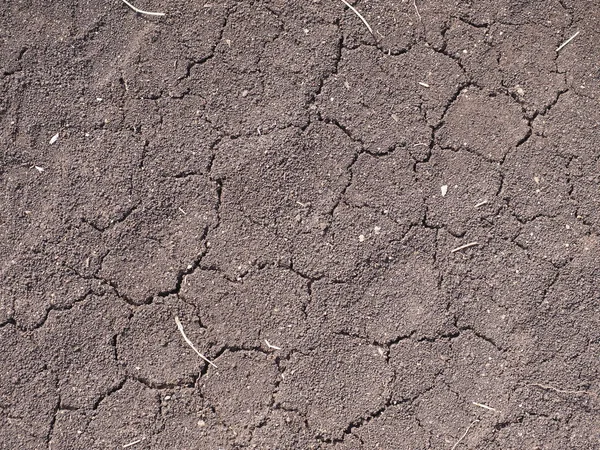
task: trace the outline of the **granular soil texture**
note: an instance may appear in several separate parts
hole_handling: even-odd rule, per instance
[[[120,1],[8,0],[0,10],[0,344],[0,449],[407,449],[600,449],[600,56],[600,2],[589,0],[359,0],[352,4],[373,29],[372,35],[354,11],[338,0],[276,0],[201,2],[138,0],[137,8],[167,12],[163,18],[136,14]],[[216,364],[209,365],[186,343],[174,317],[197,350]]]

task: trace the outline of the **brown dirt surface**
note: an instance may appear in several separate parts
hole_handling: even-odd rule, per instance
[[[120,1],[5,0],[0,13],[0,450],[191,449],[387,449],[600,450],[600,2],[589,0],[351,0],[373,32],[340,0],[269,0],[206,2],[131,0],[139,8],[167,13],[165,17],[140,16]],[[216,365],[206,364],[184,340],[175,316],[194,347]]]

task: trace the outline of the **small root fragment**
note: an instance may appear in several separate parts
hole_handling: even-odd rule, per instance
[[[456,442],[451,449],[451,450],[455,450],[462,441],[466,436],[470,430],[475,424],[479,422],[479,419],[477,419],[472,422],[469,425],[461,436]]]
[[[417,15],[419,22],[422,22],[422,18],[420,14],[419,10],[416,4],[416,0],[413,0],[413,5]]]
[[[577,31],[577,32],[560,45],[556,50],[556,52],[558,52],[562,49],[568,44],[576,37],[579,35],[580,31]]]
[[[469,248],[473,246],[479,245],[479,243],[477,242],[471,242],[464,245],[458,247],[451,250],[450,253],[454,253],[464,249]]]
[[[217,368],[217,366],[196,349],[194,345],[185,333],[182,325],[178,317],[176,315],[175,317],[175,321],[179,331],[183,337],[185,341],[198,355],[198,356],[211,365],[216,368]]]
[[[500,413],[500,411],[495,408],[489,406],[481,403],[476,402],[472,402],[472,404],[481,408],[498,413]]]
[[[550,390],[559,393],[567,394],[572,395],[586,395],[596,397],[598,396],[598,392],[593,391],[575,390],[568,390],[560,389],[550,385],[538,383],[532,383],[528,386],[538,387],[544,390]]]
[[[265,341],[265,342],[268,348],[276,350],[282,350],[282,348],[274,345],[268,342],[266,338]]]
[[[123,445],[122,447],[123,449],[128,448],[137,444],[143,441],[143,439],[138,439],[136,440],[131,442]]]
[[[366,26],[371,34],[374,36],[374,33],[372,28],[363,16],[349,3],[345,0],[341,0],[342,2],[356,14]]]
[[[151,12],[142,10],[136,7],[130,3],[126,0],[122,0],[123,2],[124,3],[134,11],[137,13],[145,15],[156,16],[161,16],[161,17],[166,15],[165,13],[157,12]]]

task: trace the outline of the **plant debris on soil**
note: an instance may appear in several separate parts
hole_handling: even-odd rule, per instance
[[[0,10],[0,344],[0,449],[416,449],[600,449],[600,71],[600,2],[577,0],[414,0],[292,1],[277,0],[202,2],[137,0],[128,6],[122,2],[8,1]]]

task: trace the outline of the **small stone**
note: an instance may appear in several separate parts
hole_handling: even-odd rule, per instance
[[[365,240],[365,236],[361,234],[360,236],[359,234],[359,242],[364,242]]]
[[[446,185],[442,185],[440,189],[441,189],[441,193],[442,197],[445,197],[447,193],[448,189],[448,186]]]

